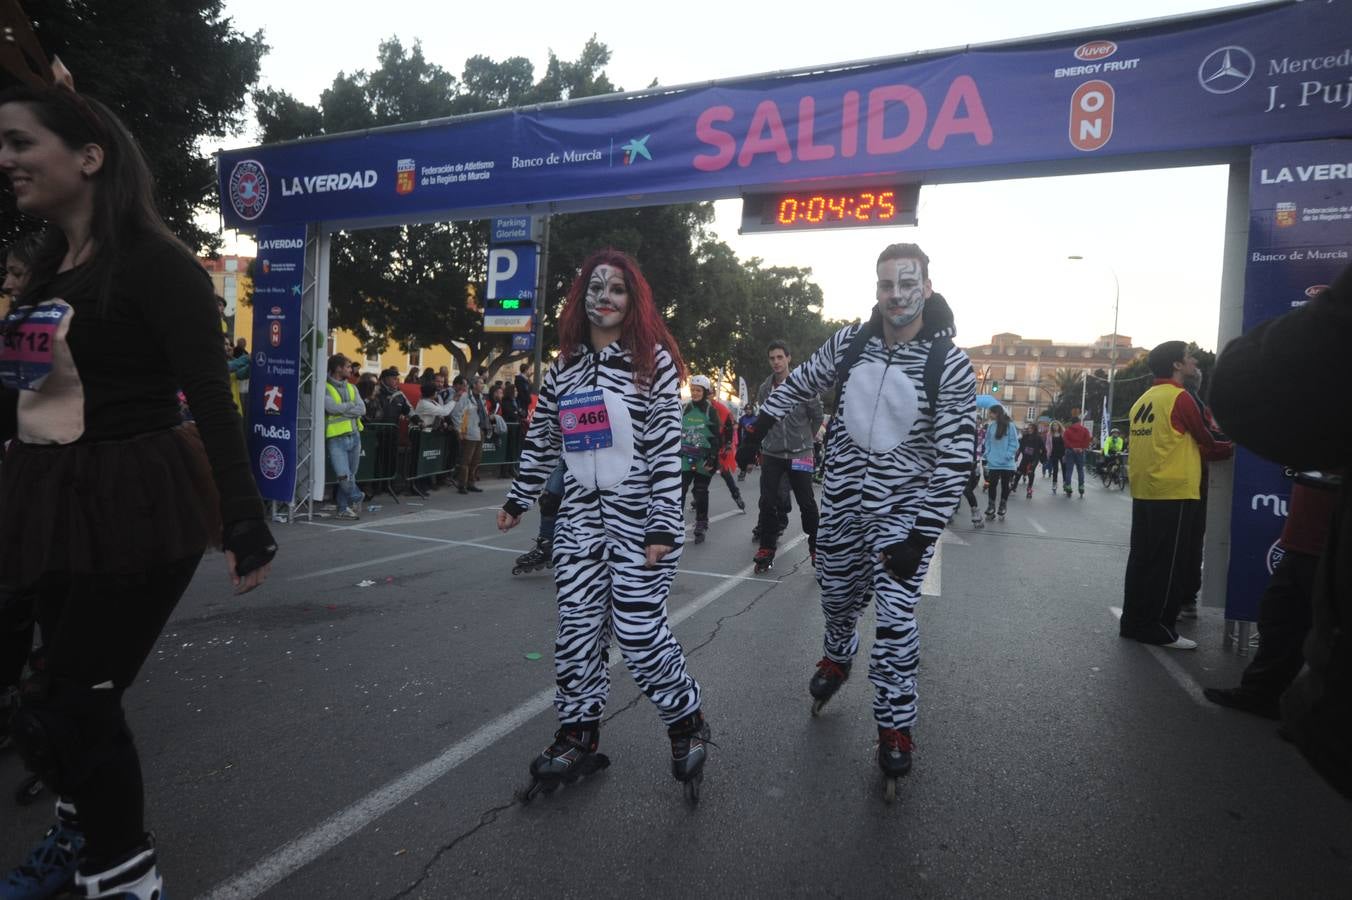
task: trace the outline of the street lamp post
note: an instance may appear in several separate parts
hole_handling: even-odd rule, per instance
[[[1105,264],[1114,279],[1114,319],[1112,339],[1112,345],[1110,349],[1110,369],[1108,381],[1107,404],[1110,429],[1114,409],[1113,405],[1114,391],[1118,354],[1118,318],[1120,294],[1120,281],[1114,268],[1110,264]],[[1069,255],[1067,259],[1081,261],[1086,259],[1081,255]]]

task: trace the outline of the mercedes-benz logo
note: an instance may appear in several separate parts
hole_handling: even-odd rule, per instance
[[[1200,86],[1205,90],[1214,94],[1225,94],[1233,92],[1244,86],[1252,77],[1256,68],[1254,57],[1246,48],[1234,45],[1218,48],[1205,57],[1198,69],[1198,78]]]

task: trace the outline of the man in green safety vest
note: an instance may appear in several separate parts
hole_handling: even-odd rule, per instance
[[[355,386],[348,381],[349,361],[341,354],[335,354],[328,359],[325,402],[325,438],[329,461],[336,476],[335,499],[338,519],[357,519],[364,494],[358,489],[355,478],[361,455],[360,435],[363,428],[362,417],[365,412],[365,403],[359,396]]]

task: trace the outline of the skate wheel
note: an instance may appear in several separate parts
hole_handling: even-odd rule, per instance
[[[826,700],[818,699],[813,701],[811,708],[811,715],[816,718],[819,715],[826,704]]]
[[[519,789],[516,793],[516,799],[524,805],[531,802],[541,789],[541,784],[538,782],[533,782],[525,788]]]
[[[884,798],[887,803],[895,803],[897,795],[897,787],[898,779],[894,778],[886,778],[884,786]]]
[[[700,798],[700,783],[703,778],[697,777],[683,783],[684,795],[687,802],[692,806],[697,806]]]

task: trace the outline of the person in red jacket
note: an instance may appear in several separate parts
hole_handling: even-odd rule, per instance
[[[1079,417],[1072,417],[1070,425],[1065,428],[1062,436],[1065,448],[1065,453],[1062,461],[1063,471],[1063,485],[1066,496],[1072,496],[1071,475],[1073,468],[1078,474],[1078,494],[1082,499],[1084,495],[1085,465],[1085,455],[1092,442],[1092,436],[1089,430],[1081,424]]]
[[[740,510],[745,511],[745,503],[732,473],[737,469],[736,452],[738,429],[728,407],[711,394],[711,402],[719,419],[722,438],[722,447],[718,460],[719,473],[726,484],[735,503]]]

